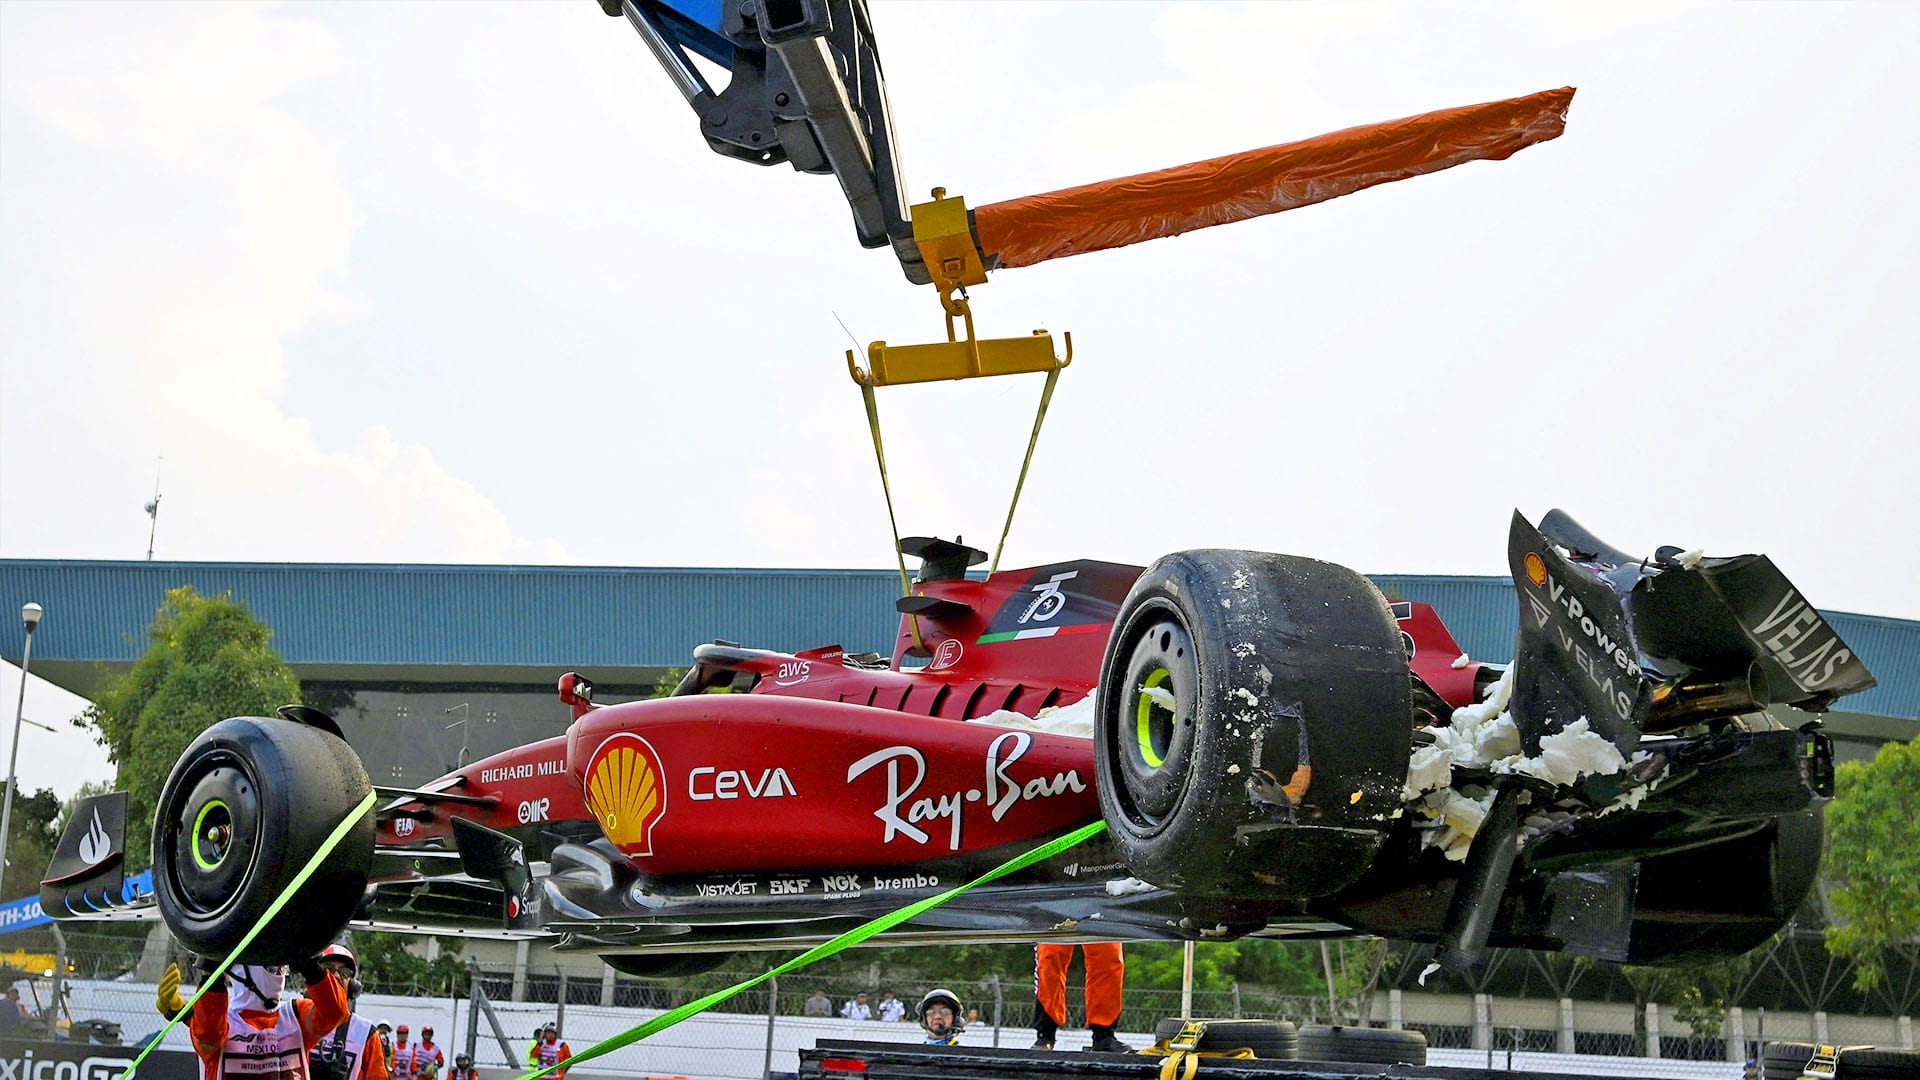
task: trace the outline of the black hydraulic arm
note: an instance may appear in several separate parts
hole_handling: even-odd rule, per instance
[[[865,0],[597,0],[606,15],[626,18],[698,117],[703,137],[716,153],[762,165],[790,163],[797,171],[835,175],[852,212],[857,238],[864,247],[892,246],[909,280],[922,285],[930,280],[912,233],[880,61]],[[726,87],[714,91],[693,61],[694,53],[730,69]]]

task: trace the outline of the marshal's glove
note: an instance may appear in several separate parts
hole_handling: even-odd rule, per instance
[[[170,963],[160,979],[157,990],[156,1005],[162,1016],[170,1020],[180,1013],[185,1004],[180,992],[182,974],[177,963]]]
[[[325,978],[326,970],[320,962],[319,957],[314,956],[291,965],[293,969],[304,981],[306,985],[310,987],[318,984]]]

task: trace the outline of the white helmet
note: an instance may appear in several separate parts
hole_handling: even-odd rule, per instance
[[[916,1011],[922,1022],[922,1026],[926,1028],[925,1019],[927,1009],[933,1004],[945,1004],[953,1013],[953,1023],[949,1030],[956,1031],[962,1030],[964,1026],[962,1005],[954,993],[944,988],[935,988],[927,993],[921,1000]]]

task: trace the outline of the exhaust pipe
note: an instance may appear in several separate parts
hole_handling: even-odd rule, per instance
[[[1740,676],[1722,679],[1702,678],[1698,674],[1669,681],[1654,688],[1645,728],[1649,733],[1664,733],[1704,720],[1735,715],[1763,708],[1769,701],[1769,684],[1765,672],[1757,662],[1751,662]]]

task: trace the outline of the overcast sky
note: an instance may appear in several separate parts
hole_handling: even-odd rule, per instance
[[[1072,330],[1077,358],[1061,379],[1003,566],[1085,555],[1139,563],[1184,546],[1237,546],[1315,555],[1369,571],[1501,573],[1508,513],[1564,507],[1619,547],[1767,551],[1821,607],[1920,618],[1914,364],[1919,360],[1920,7],[1902,4],[1399,5],[1023,3],[875,3],[874,11],[911,193],[943,184],[975,205],[1439,108],[1578,85],[1565,136],[1519,153],[1254,222],[1000,274],[973,296],[983,334]],[[716,157],[635,34],[589,4],[0,4],[0,557],[143,558],[157,467],[162,492],[156,559],[871,567],[891,565],[885,514],[844,334],[905,344],[942,333],[933,292],[908,286],[888,252],[860,250],[834,181]],[[992,546],[1031,420],[1038,378],[881,391],[902,529]],[[25,785],[86,778],[27,764]],[[27,711],[58,724],[67,700]]]

